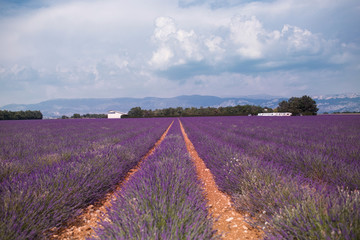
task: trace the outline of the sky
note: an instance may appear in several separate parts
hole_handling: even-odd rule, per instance
[[[198,0],[9,0],[0,0],[0,106],[13,103],[36,103],[50,99],[63,98],[170,97],[195,94],[225,97],[237,97],[253,95],[268,95],[286,97],[307,95],[311,96],[360,92],[360,0],[354,0]]]

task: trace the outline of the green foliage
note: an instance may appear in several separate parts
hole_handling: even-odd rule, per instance
[[[107,114],[88,114],[90,113],[82,115],[82,118],[107,118]]]
[[[42,113],[39,111],[32,111],[28,110],[24,111],[14,111],[16,112],[4,110],[0,110],[0,120],[17,120],[36,119],[42,119],[43,117]]]
[[[70,118],[81,118],[81,115],[77,113],[74,113],[72,117]]]
[[[291,97],[288,101],[284,101],[280,102],[278,107],[277,110],[279,112],[291,112],[293,116],[294,115],[316,115],[318,110],[316,102],[310,97],[305,95],[300,98],[296,97]]]
[[[76,114],[72,114],[74,115],[70,117],[73,118],[107,118],[107,114],[92,114],[88,113],[83,115],[81,115],[77,113],[74,113]],[[69,117],[65,115],[61,116],[61,119],[69,119]]]
[[[221,107],[217,108],[213,107],[208,107],[204,108],[204,107],[197,108],[193,107],[189,108],[184,108],[180,107],[174,108],[170,108],[151,110],[144,110],[139,107],[135,107],[130,110],[128,114],[129,117],[175,117],[198,116],[241,116],[256,115],[261,112],[265,112],[265,108],[259,106],[247,105],[236,105],[238,106]],[[266,108],[271,112],[272,112],[272,109]]]
[[[140,108],[142,107],[135,107],[131,109],[130,110],[128,113],[129,117],[133,117],[137,118],[140,117],[144,117],[144,111]]]

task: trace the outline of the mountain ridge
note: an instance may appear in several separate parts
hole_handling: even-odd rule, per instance
[[[110,110],[116,110],[124,112],[128,112],[132,107],[140,107],[143,109],[153,109],[151,110],[173,107],[222,107],[240,105],[255,105],[273,108],[277,107],[279,102],[289,99],[283,97],[261,96],[227,97],[223,97],[199,95],[181,95],[181,96],[166,98],[151,97],[137,98],[126,97],[120,98],[95,98],[53,99],[34,104],[9,104],[2,107],[0,109],[13,111],[30,110],[40,110],[43,114],[45,118],[61,117],[63,115],[70,116],[76,113],[82,114],[91,113],[106,113]],[[317,96],[312,97],[317,103],[319,109],[319,113],[330,112],[328,113],[349,111],[350,112],[360,112],[360,94],[354,93],[349,94],[344,94]]]

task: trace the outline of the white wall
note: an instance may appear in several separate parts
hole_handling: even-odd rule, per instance
[[[283,112],[285,113],[281,112],[277,112],[275,113],[259,113],[258,116],[291,116],[292,114],[288,112]]]
[[[108,118],[111,119],[117,119],[121,118],[122,114],[118,113],[108,113]]]

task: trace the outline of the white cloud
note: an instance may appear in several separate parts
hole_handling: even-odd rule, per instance
[[[209,51],[209,55],[205,57],[210,64],[215,65],[216,63],[222,61],[225,56],[226,49],[222,46],[224,42],[224,40],[219,36],[210,36],[210,37],[204,40],[204,43],[207,48],[207,51]]]
[[[164,46],[160,48],[155,52],[154,52],[152,57],[149,63],[156,68],[160,69],[164,69],[169,65],[169,61],[173,58],[174,55],[172,51],[169,47]]]
[[[317,60],[322,58],[325,63],[331,58],[332,50],[334,47],[333,41],[322,38],[320,34],[314,34],[309,30],[287,24],[278,29],[269,29],[265,28],[263,23],[255,16],[243,16],[238,15],[234,17],[230,17],[220,26],[214,25],[211,31],[199,29],[184,29],[180,22],[175,19],[164,17],[157,18],[152,39],[158,49],[154,51],[151,60],[149,61],[151,66],[157,69],[164,70],[176,66],[190,64],[197,62],[204,64],[208,64],[210,68],[215,65],[220,64],[220,69],[226,69],[226,65],[233,65],[234,61],[240,61],[244,65],[249,60],[259,60],[263,61],[256,66],[257,72],[263,68],[267,71],[272,68],[280,68],[287,65],[303,64],[312,59]]]
[[[276,29],[265,29],[262,24],[255,16],[247,17],[242,16],[240,17],[235,17],[231,22],[229,28],[231,32],[230,38],[235,45],[240,56],[245,57],[243,58],[257,59],[263,58],[272,61],[274,57],[274,49],[277,55],[288,58],[292,56],[293,54],[302,55],[306,57],[312,56],[315,54],[320,54],[323,46],[325,45],[329,47],[328,41],[324,39],[318,34],[314,34],[309,30],[287,24],[286,23],[280,31]],[[287,51],[284,53],[284,48]]]
[[[157,40],[164,42],[168,40],[172,34],[175,34],[177,30],[173,19],[168,17],[158,17],[155,21],[155,25],[156,27],[154,31],[154,38]]]
[[[231,22],[229,27],[231,32],[230,39],[233,41],[237,48],[237,51],[242,57],[254,59],[260,58],[263,56],[262,51],[262,44],[259,39],[265,33],[261,23],[254,15],[249,19],[244,19],[244,17],[235,17]]]
[[[316,54],[320,49],[322,41],[319,37],[315,35],[308,30],[286,24],[283,28],[281,32],[281,36],[287,43],[287,50],[290,52],[296,52],[307,51],[312,54]]]
[[[158,45],[158,49],[154,52],[150,61],[149,60],[150,65],[158,69],[164,69],[176,65],[182,64],[188,61],[198,61],[202,60],[203,56],[201,54],[199,47],[199,41],[196,33],[192,30],[189,31],[176,27],[175,21],[171,18],[167,17],[158,17],[155,22],[155,28],[153,36],[153,40],[156,45]]]
[[[225,51],[221,46],[221,44],[223,41],[223,39],[221,37],[217,36],[211,36],[210,38],[205,40],[205,44],[208,48],[210,52],[215,53],[221,53]]]
[[[198,41],[197,37],[194,31],[192,30],[188,32],[183,30],[178,30],[177,35],[177,40],[178,40],[181,47],[184,50],[186,58],[191,59],[198,61],[202,60],[203,57],[201,55],[198,49],[197,43]]]

